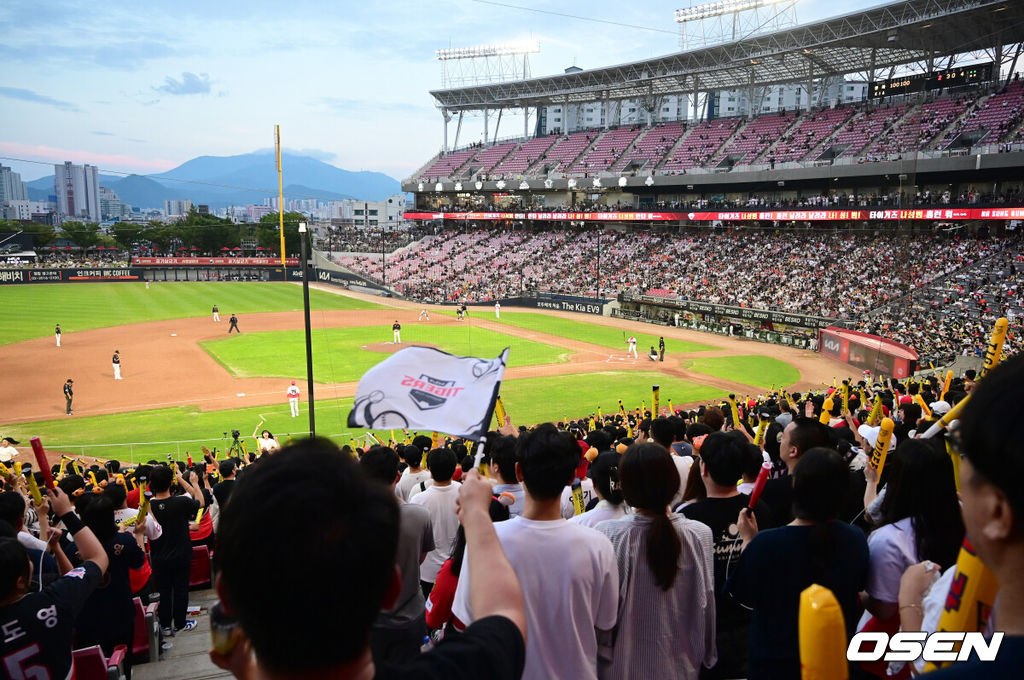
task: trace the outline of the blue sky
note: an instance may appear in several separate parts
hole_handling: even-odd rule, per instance
[[[280,123],[286,151],[304,152],[347,170],[379,170],[399,179],[407,176],[441,148],[443,123],[427,91],[441,87],[441,73],[435,49],[536,39],[542,50],[531,58],[532,75],[549,75],[572,65],[593,68],[665,54],[680,48],[672,11],[691,4],[690,0],[631,2],[595,0],[584,4],[534,0],[499,0],[506,3],[662,30],[643,30],[548,15],[469,0],[351,2],[234,0],[154,2],[51,0],[3,0],[0,11],[0,156],[47,162],[92,163],[107,171],[148,173],[165,171],[199,155],[231,156],[273,146],[273,126]],[[801,0],[797,10],[801,22],[814,21],[881,3],[850,0]],[[1,160],[30,180],[53,173],[50,166]],[[459,143],[481,139],[482,121],[466,121]],[[501,136],[522,133],[522,118],[503,117]]]

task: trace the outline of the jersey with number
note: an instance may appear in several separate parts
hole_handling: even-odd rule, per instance
[[[73,625],[79,612],[102,576],[97,565],[90,561],[70,571],[40,592],[29,593],[21,599],[0,609],[0,675],[15,680],[63,680],[72,676],[72,641]]]
[[[299,388],[293,385],[288,388],[286,393],[288,398],[291,399],[295,398],[295,399],[299,398],[300,394]]]

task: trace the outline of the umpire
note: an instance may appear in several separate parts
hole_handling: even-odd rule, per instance
[[[73,387],[73,380],[69,377],[63,387],[63,390],[66,402],[66,415],[72,415]]]

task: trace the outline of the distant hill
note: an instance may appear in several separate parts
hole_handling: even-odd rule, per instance
[[[261,204],[263,199],[277,194],[277,177],[273,152],[260,152],[228,157],[203,156],[193,159],[170,171],[156,175],[123,177],[99,174],[100,185],[112,189],[123,202],[138,208],[163,208],[164,200],[187,199],[196,205],[205,204],[215,209],[234,205]],[[284,154],[282,158],[285,198],[295,198],[380,200],[401,191],[399,181],[381,173],[364,171],[354,172],[341,169],[310,157]],[[44,200],[55,192],[51,175],[28,183],[30,200]]]

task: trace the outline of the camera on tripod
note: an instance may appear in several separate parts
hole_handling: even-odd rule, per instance
[[[233,438],[236,442],[239,438],[240,434],[239,430],[235,429],[234,428],[231,432]]]

